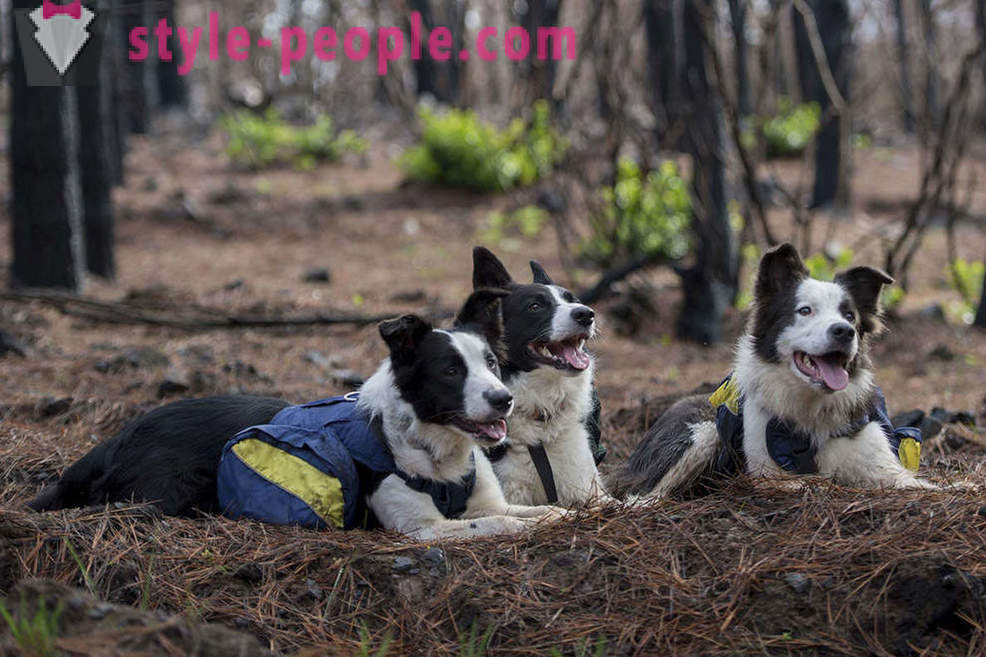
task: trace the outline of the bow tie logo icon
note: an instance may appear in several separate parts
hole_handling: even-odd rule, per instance
[[[37,29],[34,35],[35,40],[60,76],[64,76],[91,36],[87,29],[95,16],[94,12],[83,6],[80,0],[64,4],[43,0],[42,6],[36,8],[29,14]]]
[[[42,7],[42,16],[45,21],[57,15],[66,15],[77,20],[81,18],[82,14],[82,9],[81,0],[76,1],[65,5],[56,4],[48,0],[44,0]]]

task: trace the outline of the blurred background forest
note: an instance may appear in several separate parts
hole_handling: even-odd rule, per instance
[[[14,12],[40,1],[0,1],[0,196],[0,510],[20,534],[0,523],[0,593],[22,577],[41,576],[86,587],[103,599],[233,625],[285,654],[314,645],[345,653],[366,646],[366,624],[392,632],[406,653],[457,654],[472,619],[496,623],[495,646],[515,651],[584,655],[597,632],[627,649],[692,647],[696,654],[759,654],[822,645],[828,654],[884,654],[855,635],[883,605],[885,564],[952,549],[948,567],[982,568],[983,511],[978,493],[928,502],[882,496],[875,502],[821,488],[804,504],[806,533],[784,519],[791,500],[746,496],[754,513],[725,517],[720,498],[670,504],[617,519],[590,517],[521,546],[535,563],[518,571],[516,547],[474,555],[470,546],[450,548],[442,575],[394,573],[394,553],[407,547],[376,534],[341,538],[223,521],[149,520],[132,511],[37,517],[18,512],[20,505],[96,442],[161,401],[194,395],[254,393],[301,401],[349,391],[371,373],[385,352],[374,325],[379,319],[414,311],[445,322],[471,289],[471,248],[485,244],[522,280],[532,258],[597,309],[603,334],[592,344],[609,456],[603,469],[625,457],[667,399],[726,376],[750,301],[751,275],[763,250],[791,240],[822,279],[853,263],[881,266],[898,280],[884,295],[890,331],[875,344],[876,373],[893,411],[936,408],[965,426],[926,448],[930,475],[982,476],[986,401],[986,4],[980,0],[100,0],[85,3],[101,16],[98,85],[29,87],[13,28]],[[570,26],[577,37],[575,59],[510,61],[499,41],[497,62],[400,58],[380,77],[376,60],[302,58],[283,76],[279,51],[253,48],[247,60],[208,59],[204,39],[190,75],[156,58],[129,62],[127,35],[135,26],[205,26],[214,10],[224,31],[235,24],[276,42],[285,26],[410,30],[410,15],[419,11],[426,30],[447,26],[456,48],[474,48],[479,30]],[[948,621],[968,655],[984,632],[956,616],[954,595],[942,593],[949,610],[932,623],[901,621],[889,641],[919,645]],[[793,583],[759,586],[807,559],[825,572],[839,605],[856,605],[841,620],[821,593],[806,599]],[[900,579],[918,593],[955,590],[922,562]],[[777,621],[804,602],[804,644]],[[856,537],[858,542],[817,548],[815,526]],[[804,534],[809,543],[790,543],[795,565],[774,546]],[[914,551],[918,534],[934,545]]]
[[[190,154],[219,143],[221,152],[209,176],[233,182],[239,172],[321,171],[324,163],[342,159],[372,175],[375,162],[386,158],[411,185],[474,190],[476,206],[506,195],[505,207],[487,213],[488,230],[474,240],[520,250],[516,238],[553,242],[570,283],[594,303],[616,295],[621,328],[634,333],[655,309],[675,300],[637,274],[658,269],[677,273],[680,298],[675,334],[700,343],[720,342],[727,312],[749,302],[743,275],[765,246],[793,241],[822,275],[864,253],[902,283],[886,299],[891,309],[906,301],[918,254],[928,247],[928,233],[944,232],[944,265],[928,273],[950,290],[942,310],[957,321],[986,326],[982,297],[985,195],[979,184],[986,116],[983,2],[967,1],[893,0],[864,2],[807,0],[487,2],[480,0],[409,0],[405,2],[113,2],[94,3],[106,44],[100,57],[100,85],[58,88],[28,87],[16,55],[10,20],[5,20],[1,71],[7,80],[0,105],[11,126],[6,144],[9,287],[81,290],[88,276],[117,277],[116,237],[134,209],[118,197],[160,191],[163,177],[152,173],[135,184],[131,161],[146,142],[165,142]],[[219,11],[224,28],[242,24],[256,37],[276,38],[284,26],[301,26],[311,34],[320,26],[398,26],[408,31],[411,12],[420,11],[425,27],[449,26],[456,46],[472,45],[480,27],[522,26],[533,36],[540,26],[570,26],[577,36],[577,57],[558,61],[438,61],[403,57],[378,77],[372,61],[304,59],[283,76],[277,52],[254,50],[246,61],[200,61],[189,76],[178,76],[176,62],[128,62],[126,35],[137,25],[206,26],[209,11]],[[177,180],[157,211],[208,224],[211,202]],[[290,197],[322,198],[320,191],[302,187]],[[272,197],[261,177],[249,192]]]

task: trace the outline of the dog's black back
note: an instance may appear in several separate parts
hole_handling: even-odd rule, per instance
[[[229,396],[177,401],[158,408],[140,417],[111,438],[102,442],[66,470],[58,482],[42,491],[29,505],[34,510],[41,511],[135,500],[152,501],[167,515],[187,516],[217,510],[216,473],[223,446],[235,434],[246,427],[266,423],[289,403],[279,399],[245,396]]]

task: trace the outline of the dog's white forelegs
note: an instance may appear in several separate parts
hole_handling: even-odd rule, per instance
[[[473,493],[468,502],[464,518],[478,518],[491,515],[501,515],[522,518],[539,518],[560,517],[565,513],[561,508],[544,505],[533,506],[508,503],[488,459],[477,449],[475,458],[476,466],[476,481]]]
[[[410,536],[419,540],[428,540],[445,537],[472,537],[521,532],[543,519],[558,518],[565,514],[563,509],[547,506],[509,505],[505,499],[488,460],[477,449],[476,458],[476,481],[462,518],[450,519],[443,516],[429,495],[409,488],[399,476],[392,475],[384,479],[367,501],[377,518],[384,527]]]
[[[747,404],[744,410],[744,424],[743,449],[748,474],[754,477],[784,477],[789,474],[775,462],[768,452],[766,437],[766,431],[770,417],[765,411],[754,404]]]
[[[935,489],[936,485],[917,477],[902,465],[888,445],[885,434],[878,423],[872,421],[854,436],[826,440],[819,448],[816,458],[819,474],[831,477],[844,485],[867,487],[919,488]]]

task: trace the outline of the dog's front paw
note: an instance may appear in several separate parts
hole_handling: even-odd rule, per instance
[[[570,517],[574,513],[570,510],[562,507],[546,505],[534,507],[538,510],[531,519],[540,522],[553,522]]]
[[[895,481],[894,487],[899,489],[918,490],[941,490],[942,487],[932,482],[912,476]]]

